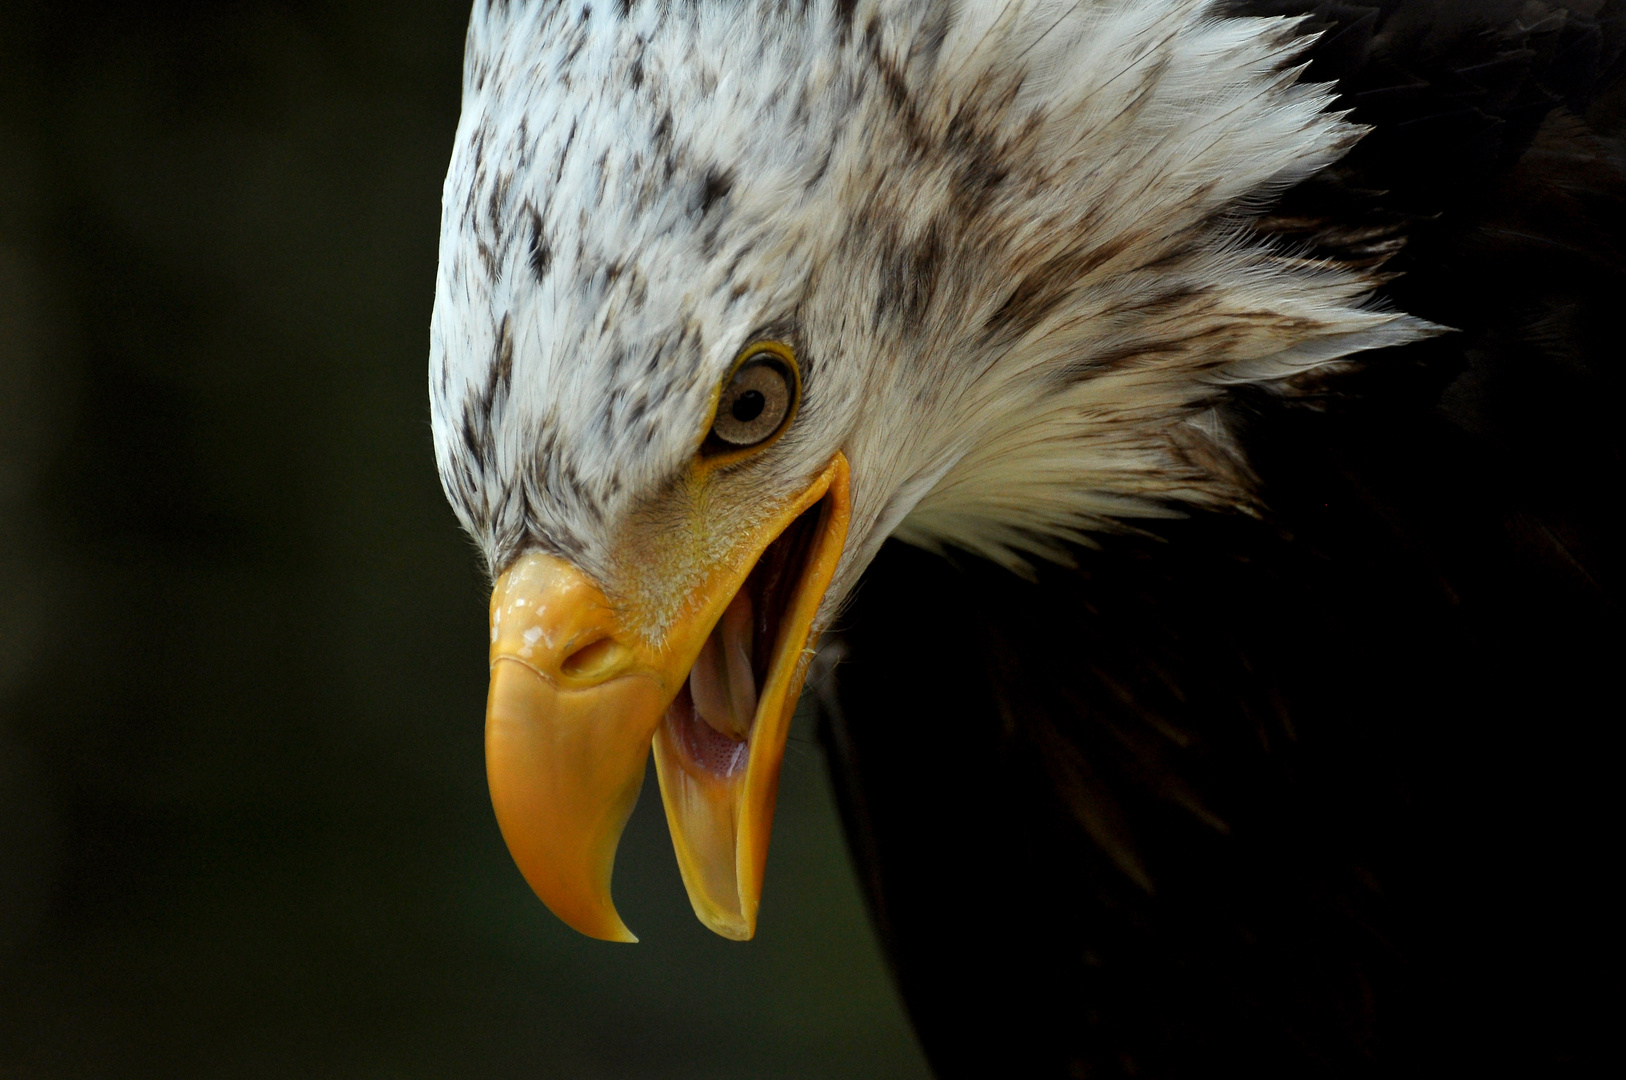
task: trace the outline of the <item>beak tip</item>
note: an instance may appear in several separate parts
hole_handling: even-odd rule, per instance
[[[633,944],[639,941],[638,937],[628,928],[612,906],[606,914],[607,918],[603,922],[591,936],[610,942]]]
[[[546,888],[537,888],[538,883],[527,876],[527,883],[531,885],[533,893],[566,925],[582,935],[601,941],[623,943],[636,943],[640,940],[626,925],[606,893],[598,898],[599,902],[583,906],[580,897],[560,894]]]
[[[592,935],[602,940],[616,943],[635,944],[639,942],[639,938],[634,934],[624,924],[619,922],[613,930],[601,935]]]

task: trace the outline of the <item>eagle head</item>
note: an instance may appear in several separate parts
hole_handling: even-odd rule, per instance
[[[1209,0],[917,0],[523,2],[479,0],[468,36],[462,118],[446,183],[429,376],[435,447],[445,493],[494,574],[486,745],[492,799],[508,847],[536,893],[572,927],[601,938],[633,940],[609,899],[613,856],[652,748],[679,863],[697,916],[728,938],[753,935],[786,729],[816,642],[887,535],[930,547],[954,545],[1017,568],[1126,517],[1249,504],[1249,473],[1231,438],[1226,397],[1241,384],[1288,392],[1353,353],[1427,334],[1428,324],[1372,304],[1373,271],[1312,258],[1256,235],[1249,222],[1274,194],[1336,160],[1361,133],[1328,107],[1331,89],[1298,81],[1304,39],[1292,20],[1231,18]]]

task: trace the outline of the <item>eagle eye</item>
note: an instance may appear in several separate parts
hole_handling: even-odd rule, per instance
[[[762,349],[750,354],[737,368],[720,395],[711,432],[712,440],[722,449],[739,449],[762,444],[780,431],[794,406],[797,384],[789,359],[777,350]]]

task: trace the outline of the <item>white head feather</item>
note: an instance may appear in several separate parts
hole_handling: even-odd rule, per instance
[[[827,621],[888,534],[928,546],[957,545],[1012,565],[1122,517],[1167,514],[1171,507],[1247,505],[1249,477],[1226,424],[1225,398],[1239,384],[1287,385],[1357,352],[1423,337],[1430,325],[1371,305],[1372,272],[1299,257],[1249,232],[1249,217],[1281,190],[1335,161],[1361,133],[1329,108],[1331,88],[1298,82],[1304,38],[1291,20],[1225,17],[1211,0],[756,2],[480,3],[469,32],[463,114],[447,184],[429,374],[435,439],[445,491],[495,571],[531,548],[567,556],[614,592],[638,588],[621,549],[631,520],[654,517],[695,450],[714,389],[743,345],[766,332],[794,341],[804,369],[804,403],[790,431],[734,480],[718,536],[751,517],[748,505],[799,490],[839,448],[852,462],[854,524],[822,617]]]

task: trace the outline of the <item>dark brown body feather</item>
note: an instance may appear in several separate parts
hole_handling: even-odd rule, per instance
[[[826,739],[854,852],[907,1005],[942,1077],[1463,1074],[1482,1067],[1548,1077],[1620,1067],[1611,1019],[1621,989],[1614,877],[1621,764],[1609,748],[1620,707],[1620,308],[1626,301],[1621,57],[1626,11],[1610,4],[1324,4],[1311,78],[1337,79],[1371,135],[1335,170],[1287,194],[1265,225],[1324,253],[1377,259],[1403,234],[1393,303],[1459,332],[1378,355],[1297,402],[1264,393],[1236,401],[1265,510],[1261,517],[1201,515],[1079,552],[1077,569],[1042,566],[1034,583],[968,557],[957,564],[893,544],[874,564],[839,634],[844,659],[822,689]]]

